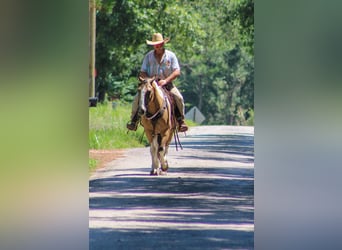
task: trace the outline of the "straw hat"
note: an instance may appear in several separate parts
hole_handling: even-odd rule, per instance
[[[169,38],[165,38],[164,40],[162,34],[158,33],[154,33],[152,36],[152,41],[146,40],[146,41],[148,45],[157,45],[159,44],[166,43],[171,39]]]

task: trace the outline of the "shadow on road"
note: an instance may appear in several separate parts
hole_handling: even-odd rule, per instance
[[[95,180],[90,183],[91,190],[111,193],[114,197],[98,197],[90,198],[90,209],[107,209],[115,212],[115,216],[105,218],[118,224],[113,228],[91,228],[90,249],[101,249],[102,244],[107,245],[106,239],[110,239],[113,249],[158,249],[197,249],[221,249],[225,247],[234,248],[243,246],[247,249],[252,249],[253,243],[253,231],[249,227],[244,230],[243,225],[252,224],[254,219],[253,198],[253,180],[245,179],[245,175],[236,175],[232,173],[222,174],[218,169],[214,171],[223,179],[199,178],[151,178],[147,176],[120,177]],[[154,224],[156,228],[150,227],[150,223]],[[129,223],[134,224],[132,228]],[[137,244],[141,247],[136,248]],[[204,246],[209,248],[200,248]]]
[[[194,140],[186,141],[182,142],[183,147],[193,149],[204,150],[210,152],[218,152],[228,154],[234,154],[242,156],[253,157],[254,155],[254,136],[238,135],[195,135],[187,137]],[[200,143],[197,142],[200,141]]]
[[[120,174],[108,178],[94,179],[89,182],[89,208],[93,211],[91,215],[94,225],[89,229],[90,239],[89,245],[91,250],[102,249],[253,249],[254,239],[254,168],[221,166],[217,167],[209,164],[205,167],[195,167],[189,164],[176,167],[173,171],[181,173],[181,175],[153,177],[148,175],[148,169],[135,169],[136,174]],[[195,141],[183,141],[183,147],[189,149],[215,153],[217,159],[210,160],[249,163],[254,161],[253,136],[222,136],[203,135],[194,137]],[[179,159],[187,158],[193,161],[206,161],[208,156],[199,154],[182,154]],[[197,138],[202,143],[196,143]]]

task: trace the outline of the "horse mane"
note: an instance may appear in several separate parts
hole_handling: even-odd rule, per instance
[[[155,90],[155,94],[159,96],[159,97],[163,99],[164,97],[165,99],[165,95],[164,92],[163,92],[161,87],[157,84],[156,80],[153,80],[151,84]]]
[[[144,78],[140,76],[139,77],[140,85],[148,83],[153,87],[154,91],[155,98],[158,97],[159,97],[159,101],[161,99],[162,101],[165,97],[165,94],[160,86],[158,85],[156,80],[155,77],[149,78]]]

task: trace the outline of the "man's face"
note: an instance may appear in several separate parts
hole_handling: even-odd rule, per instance
[[[154,50],[158,53],[162,52],[163,51],[163,47],[164,43],[160,43],[162,44],[154,45]]]

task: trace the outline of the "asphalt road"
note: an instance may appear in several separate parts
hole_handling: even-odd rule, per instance
[[[89,181],[89,249],[94,250],[117,249],[211,249],[254,249],[254,127],[214,126],[200,126],[191,128],[186,135],[180,133],[180,139],[184,150],[176,149],[174,143],[170,146],[168,160],[170,168],[166,176],[149,176],[151,162],[149,148],[136,148],[125,151],[125,157],[115,160],[93,174]]]

